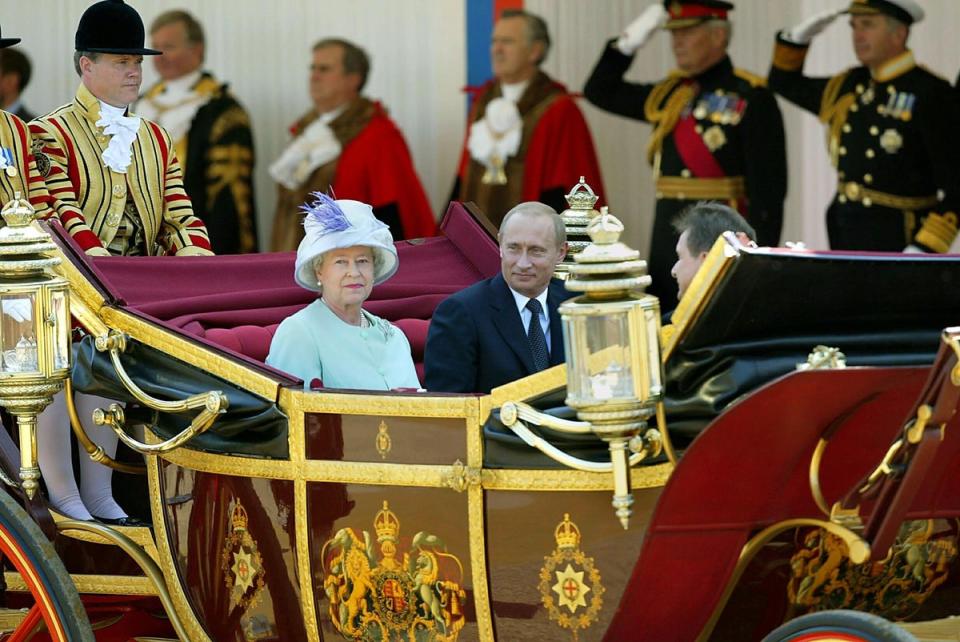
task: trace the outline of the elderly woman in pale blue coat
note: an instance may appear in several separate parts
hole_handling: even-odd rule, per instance
[[[370,313],[362,307],[376,285],[390,278],[398,269],[398,257],[389,228],[375,217],[370,205],[351,200],[334,200],[320,193],[313,193],[314,203],[303,206],[305,237],[298,247],[295,271],[295,281],[305,289],[320,292],[319,298],[280,324],[271,343],[267,364],[303,379],[305,388],[310,389],[319,380],[325,388],[340,388],[382,390],[420,387],[409,344],[403,332],[389,322]]]

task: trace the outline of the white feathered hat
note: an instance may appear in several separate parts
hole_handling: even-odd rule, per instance
[[[314,200],[301,206],[305,214],[304,220],[305,236],[298,247],[295,268],[295,280],[300,286],[313,291],[321,291],[322,287],[317,280],[314,265],[317,258],[330,250],[359,246],[371,247],[375,255],[374,286],[390,278],[398,269],[398,256],[389,227],[376,218],[370,205],[354,200],[335,200],[318,191],[311,194]]]

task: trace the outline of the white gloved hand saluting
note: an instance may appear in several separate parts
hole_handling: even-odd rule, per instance
[[[820,33],[825,29],[838,17],[847,12],[846,8],[833,9],[820,12],[808,18],[796,26],[783,32],[782,37],[789,42],[800,45],[808,45],[814,37]]]
[[[631,55],[647,43],[655,31],[663,26],[669,20],[669,15],[665,8],[659,2],[650,6],[626,28],[614,45],[625,55]]]

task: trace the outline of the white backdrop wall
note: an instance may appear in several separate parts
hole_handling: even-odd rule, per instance
[[[366,94],[383,101],[405,134],[422,180],[438,215],[446,207],[463,133],[465,104],[461,89],[465,82],[465,13],[463,0],[274,0],[139,0],[134,3],[148,24],[160,11],[186,7],[204,24],[207,34],[207,68],[228,81],[253,118],[258,160],[256,185],[262,242],[270,230],[275,190],[265,170],[287,141],[287,126],[308,107],[307,85],[310,45],[321,37],[342,36],[363,45],[371,55],[373,67]],[[22,46],[34,61],[35,77],[23,98],[32,110],[42,112],[68,101],[78,83],[72,68],[73,35],[80,15],[88,3],[80,0],[5,0],[0,18],[3,34],[23,37]],[[544,69],[576,92],[581,89],[604,44],[649,4],[649,0],[526,0],[526,7],[547,19],[555,44]],[[582,101],[600,154],[608,201],[628,225],[627,241],[646,249],[653,199],[650,172],[643,156],[650,127],[601,112]],[[803,240],[816,249],[826,247],[823,213],[836,185],[824,147],[823,131],[815,117],[781,101],[787,132],[790,171],[784,240]],[[734,35],[731,53],[736,65],[764,75],[768,69],[776,30],[823,9],[844,5],[844,0],[740,0],[733,14]],[[914,28],[910,43],[923,64],[953,80],[960,65],[960,2],[956,0],[921,0],[928,18]],[[808,73],[826,74],[854,64],[846,21],[841,19],[816,40],[807,64]],[[668,36],[659,34],[638,56],[627,77],[637,81],[659,79],[673,66]],[[149,63],[145,65],[145,87],[156,78]]]

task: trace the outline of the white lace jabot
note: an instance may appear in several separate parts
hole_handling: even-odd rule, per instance
[[[96,127],[102,127],[104,134],[111,136],[109,143],[102,155],[102,159],[105,165],[114,171],[125,174],[132,159],[132,144],[136,138],[141,119],[136,116],[123,116],[127,108],[119,108],[100,101],[100,118],[96,123]]]

